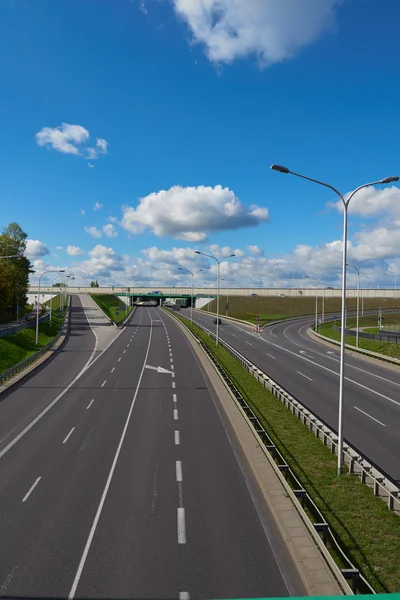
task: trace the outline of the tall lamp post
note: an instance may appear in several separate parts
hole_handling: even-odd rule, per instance
[[[229,285],[229,281],[227,279],[221,278],[222,281],[225,281],[227,290],[226,301],[226,316],[228,316],[228,297]]]
[[[39,324],[39,316],[40,296],[40,285],[41,277],[46,274],[49,273],[63,273],[66,271],[64,270],[49,270],[42,272],[38,280],[38,298],[37,305],[36,326],[36,345],[38,345]]]
[[[315,319],[315,330],[317,333],[318,329],[318,282],[316,278],[315,277],[306,275],[305,278],[314,280],[316,285],[316,300]]]
[[[222,261],[235,256],[235,254],[228,255],[223,257],[219,259],[216,257],[196,250],[195,253],[197,254],[206,256],[216,261],[217,265],[217,306],[216,329],[216,346],[218,346],[219,340],[219,300],[220,278],[220,264]]]
[[[359,269],[354,265],[347,263],[346,267],[350,267],[356,270],[358,276],[357,285],[357,299],[356,320],[356,348],[360,347],[359,346],[359,311],[360,289],[360,276]],[[343,324],[342,322],[342,326],[343,328]]]
[[[343,324],[345,323],[346,309],[346,274],[347,252],[347,231],[348,209],[349,204],[354,195],[362,189],[373,185],[386,184],[396,182],[400,179],[397,176],[389,177],[362,185],[358,187],[345,199],[343,195],[334,187],[324,182],[290,171],[287,167],[279,165],[273,164],[270,169],[281,173],[290,174],[323,186],[328,188],[338,195],[343,204],[343,245],[342,268],[342,296],[341,319],[342,326],[341,331],[340,358],[339,391],[338,439],[338,475],[342,475],[343,461],[343,400],[344,376],[345,338]]]
[[[194,272],[187,268],[179,267],[179,270],[185,271],[191,274],[192,280],[192,284],[191,288],[192,292],[191,297],[191,322],[193,325],[193,305],[194,287],[194,274],[198,272],[202,272],[204,270],[202,269],[197,270],[199,271]]]

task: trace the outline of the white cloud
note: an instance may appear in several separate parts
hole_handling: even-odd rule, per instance
[[[76,246],[70,245],[68,245],[66,251],[68,255],[73,256],[80,256],[84,254],[84,251],[80,248]]]
[[[264,251],[256,245],[250,245],[246,247],[250,253],[254,255],[262,256],[264,255]]]
[[[90,226],[90,227],[85,226],[84,228],[85,232],[95,238],[101,238],[102,234],[100,230],[94,226]]]
[[[66,123],[62,123],[62,125],[57,127],[43,127],[35,136],[36,141],[39,146],[47,146],[59,152],[78,156],[82,156],[90,160],[96,159],[107,153],[108,143],[104,138],[96,138],[96,148],[89,148],[85,146],[90,137],[89,131],[84,127],[80,125],[73,125]],[[93,164],[88,163],[89,167],[93,167]]]
[[[96,202],[93,207],[93,210],[96,211],[102,208],[104,206],[101,203],[97,202]]]
[[[95,160],[104,155],[107,153],[108,146],[108,142],[103,138],[97,138],[96,143],[96,147],[94,148],[87,148],[86,151],[87,158],[91,160]],[[95,165],[93,165],[89,163],[88,162],[89,166],[93,167]]]
[[[72,125],[64,123],[60,126],[55,128],[45,127],[35,135],[38,146],[49,146],[58,151],[63,153],[70,154],[81,155],[78,146],[85,142],[89,139],[89,131],[80,125]]]
[[[80,211],[80,215],[82,216],[86,214],[86,210],[85,209],[81,209]]]
[[[103,226],[102,229],[106,237],[113,238],[118,236],[118,233],[115,228],[113,224],[110,223]]]
[[[58,250],[62,250],[65,248],[62,246],[56,246],[56,249]]]
[[[39,257],[49,254],[49,250],[47,246],[42,242],[38,240],[34,240],[28,239],[26,245],[26,249],[25,253],[28,258]]]
[[[175,186],[167,190],[152,193],[140,200],[136,208],[124,206],[121,224],[127,231],[135,234],[143,232],[147,228],[159,237],[168,236],[192,242],[206,241],[207,232],[215,232],[221,230],[234,230],[244,227],[252,227],[268,220],[268,210],[254,205],[246,208],[230,189],[218,185],[213,188],[205,186],[193,187],[187,187]]]
[[[349,203],[349,214],[364,217],[373,217],[384,214],[400,219],[400,188],[394,186],[381,188],[371,187],[363,188],[363,189],[356,193]],[[328,206],[336,208],[339,212],[343,212],[343,204],[341,200],[328,203]],[[349,196],[350,192],[345,195],[346,200]]]
[[[89,168],[94,168],[94,165],[91,163],[89,162],[87,163]]]
[[[193,35],[193,41],[204,44],[207,56],[211,61],[229,63],[236,59],[255,55],[263,67],[292,57],[304,47],[316,41],[325,31],[332,30],[335,24],[335,8],[341,4],[343,0],[173,0],[176,13],[187,23]]]
[[[124,258],[117,254],[115,252],[112,248],[99,244],[94,247],[89,253],[90,259],[88,260],[79,262],[74,265],[74,273],[78,275],[82,275],[99,278],[109,283],[113,280],[113,272],[119,273],[125,270],[125,262]]]

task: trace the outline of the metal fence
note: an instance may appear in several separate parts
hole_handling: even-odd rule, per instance
[[[359,331],[359,338],[369,339],[370,340],[386,342],[393,343],[400,343],[400,333],[386,331],[379,334],[374,334],[362,331]],[[351,329],[346,329],[345,331],[346,335],[356,337],[358,331]],[[333,324],[333,330],[341,333],[341,328],[337,325]]]
[[[34,327],[36,324],[36,318],[32,320],[24,321],[18,324],[12,325],[8,327],[0,329],[0,338],[12,335],[24,329]],[[41,323],[49,318],[49,313],[45,313],[39,318],[39,322]]]
[[[13,367],[2,373],[0,373],[0,384],[1,384],[20,372],[35,361],[42,355],[53,347],[56,342],[62,335],[66,336],[70,329],[71,315],[70,307],[71,303],[71,296],[70,298],[69,305],[64,318],[64,322],[61,329],[52,340],[45,346],[27,358],[26,360],[22,361]],[[46,318],[49,315],[45,315]]]

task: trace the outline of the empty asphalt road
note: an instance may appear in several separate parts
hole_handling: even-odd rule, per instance
[[[251,329],[226,320],[221,315],[220,337],[260,368],[332,428],[337,431],[339,380],[339,348],[320,343],[309,337],[307,330],[313,322],[312,317],[284,322],[265,328],[260,336]],[[400,370],[389,369],[382,365],[347,354],[346,359],[344,409],[344,438],[396,481],[400,481]],[[213,316],[204,311],[194,311],[193,316],[195,321],[214,332]],[[183,310],[182,314],[189,317],[189,310]]]
[[[158,309],[139,306],[130,322],[104,351],[95,352],[95,340],[79,301],[75,298],[73,332],[64,352],[22,386],[0,402],[0,596],[107,598],[218,598],[280,596],[303,593],[289,555],[281,540],[272,535],[255,503],[256,491],[244,476],[218,412],[213,391],[187,341],[173,319]]]

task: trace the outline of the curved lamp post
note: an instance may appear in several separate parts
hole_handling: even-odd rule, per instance
[[[202,269],[194,272],[187,268],[179,267],[179,270],[185,271],[191,274],[192,278],[192,284],[191,307],[191,322],[193,325],[193,304],[194,286],[194,274],[198,272],[202,272],[204,270]]]
[[[364,188],[374,185],[387,184],[397,182],[400,178],[396,176],[390,177],[364,184],[356,188],[346,199],[336,188],[329,184],[292,171],[284,166],[273,164],[270,168],[275,171],[286,174],[290,174],[323,186],[328,188],[337,194],[341,200],[343,205],[343,245],[342,268],[342,285],[341,330],[340,359],[339,394],[338,436],[338,475],[342,475],[343,459],[343,400],[345,343],[344,326],[346,314],[346,274],[347,252],[347,233],[348,207],[351,200],[357,192]]]
[[[216,261],[217,265],[217,308],[216,331],[216,346],[218,346],[219,340],[219,299],[220,277],[220,264],[222,261],[235,256],[235,254],[228,255],[219,259],[216,257],[196,250],[195,253],[197,254],[206,256]]]
[[[41,277],[46,274],[49,273],[63,273],[66,271],[64,270],[49,270],[42,272],[40,276],[39,275],[38,286],[38,296],[37,305],[36,326],[36,345],[38,345],[39,322],[39,315],[40,295],[40,285]]]
[[[360,289],[360,273],[358,268],[354,265],[347,263],[346,266],[352,268],[356,270],[358,276],[357,289],[357,299],[356,320],[356,348],[360,347],[359,346],[359,311]],[[342,326],[343,328],[343,323]]]
[[[318,332],[318,282],[316,278],[312,276],[305,275],[305,278],[312,279],[315,281],[316,287],[316,301],[315,320],[315,331]]]

